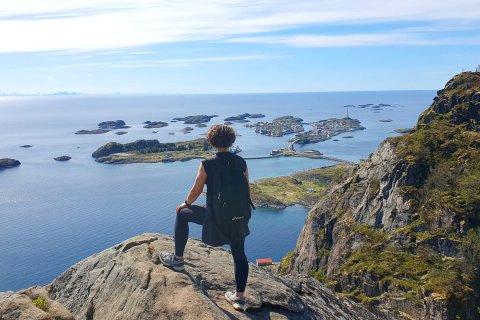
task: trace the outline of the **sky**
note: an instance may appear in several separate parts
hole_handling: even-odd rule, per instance
[[[72,91],[88,93],[220,93],[356,91],[441,89],[452,76],[465,70],[474,70],[480,63],[480,0],[390,0],[253,0],[87,0],[77,1],[55,0],[0,0],[0,93],[26,93]]]

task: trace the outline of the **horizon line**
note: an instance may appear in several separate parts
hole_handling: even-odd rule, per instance
[[[339,93],[362,92],[391,92],[398,91],[396,92],[409,91],[437,91],[441,89],[380,89],[378,90],[342,90],[320,91],[292,91],[270,92],[225,92],[227,93],[214,92],[196,93],[190,92],[184,93],[178,92],[174,93],[162,92],[106,92],[100,93],[78,92],[73,91],[69,92],[54,92],[50,93],[46,92],[32,93],[6,93],[0,92],[0,97],[22,97],[45,96],[59,96],[63,97],[72,96],[97,96],[104,95],[102,96],[127,95],[242,95],[265,94],[292,94],[315,93]]]

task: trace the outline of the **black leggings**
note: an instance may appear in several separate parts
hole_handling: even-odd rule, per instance
[[[188,223],[192,222],[203,226],[203,222],[206,212],[205,207],[195,205],[191,205],[190,207],[182,209],[177,215],[176,218],[174,235],[175,239],[175,255],[181,257],[183,256],[184,250],[188,239],[189,231]],[[246,287],[249,270],[248,261],[245,254],[244,245],[244,240],[237,243],[230,244],[232,256],[233,255],[236,286],[236,292],[244,292]]]

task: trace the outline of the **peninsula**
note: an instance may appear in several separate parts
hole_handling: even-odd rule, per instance
[[[129,143],[123,144],[115,142],[110,142],[102,146],[95,151],[92,156],[97,162],[113,164],[142,163],[185,161],[193,159],[206,158],[210,153],[211,148],[206,139],[201,138],[195,140],[172,143],[161,143],[157,140],[139,140]]]
[[[262,179],[256,181],[250,184],[252,200],[256,207],[277,209],[282,210],[289,206],[297,204],[310,208],[314,206],[325,192],[333,186],[344,181],[355,166],[350,164],[339,164],[333,166],[308,170],[295,173],[289,176],[285,176]]]

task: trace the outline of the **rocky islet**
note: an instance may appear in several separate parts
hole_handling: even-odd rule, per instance
[[[2,170],[17,167],[21,165],[21,163],[19,160],[8,158],[3,158],[1,159],[0,160],[0,170]]]

